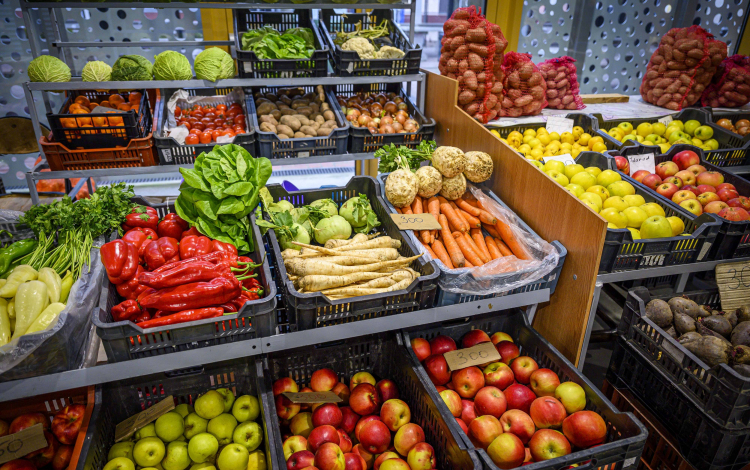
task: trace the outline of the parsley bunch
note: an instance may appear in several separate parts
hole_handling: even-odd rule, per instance
[[[411,149],[402,145],[398,147],[393,144],[387,145],[377,150],[374,155],[379,161],[378,171],[381,173],[388,173],[394,171],[399,168],[399,162],[403,157],[408,163],[409,167],[412,171],[416,171],[421,165],[422,161],[430,161],[433,153],[437,147],[435,141],[421,141],[416,149]]]

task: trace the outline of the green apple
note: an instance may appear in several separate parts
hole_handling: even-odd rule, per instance
[[[660,216],[664,217],[666,216],[665,212],[659,204],[651,202],[653,203],[647,203],[640,206],[640,208],[646,212],[649,217],[656,216]]]
[[[170,442],[167,446],[165,456],[161,463],[164,470],[184,470],[190,466],[191,462],[188,451],[188,442]]]
[[[124,457],[117,457],[107,462],[106,466],[105,464],[102,470],[135,470],[135,465],[133,461],[128,458]]]
[[[174,411],[166,413],[158,418],[155,423],[156,436],[166,443],[174,441],[184,433],[184,424],[183,417],[178,413]]]
[[[190,470],[216,470],[215,466],[212,463],[208,462],[202,462],[204,463],[195,464],[190,467]]]
[[[574,175],[570,180],[570,183],[575,184],[581,186],[585,190],[592,186],[596,184],[596,178],[597,177],[586,171]]]
[[[555,171],[561,173],[565,172],[564,171],[565,165],[563,162],[555,160],[550,160],[552,161],[545,162],[543,167],[543,171],[547,172],[550,171]]]
[[[653,216],[647,218],[642,224],[640,229],[641,237],[645,239],[662,238],[672,237],[672,227],[669,221],[664,216]]]
[[[591,201],[587,200],[582,200],[584,203],[586,205],[592,210],[597,213],[599,213],[600,209],[598,205],[595,203]]]
[[[157,437],[147,437],[136,441],[133,451],[133,455],[136,463],[141,466],[145,467],[154,466],[160,463],[165,454],[165,446],[161,439]]]
[[[648,218],[647,214],[644,210],[639,207],[629,207],[623,211],[628,220],[627,222],[627,226],[633,228],[640,228],[642,223]]]
[[[623,137],[621,140],[621,142],[626,143],[624,142],[631,141],[637,141],[638,136],[634,134],[631,133],[624,136]]]
[[[666,130],[666,125],[662,123],[657,122],[657,123],[652,124],[652,133],[658,136],[663,136]]]
[[[251,421],[256,421],[260,413],[260,408],[258,399],[254,396],[250,395],[243,395],[236,399],[232,408],[232,413],[238,422]]]
[[[659,135],[655,134],[650,134],[644,139],[647,141],[649,141],[655,144],[661,143],[660,142],[662,138]]]
[[[247,470],[267,470],[268,466],[265,454],[263,451],[258,449],[252,452],[250,452]]]
[[[562,173],[555,170],[549,170],[544,172],[551,177],[556,182],[562,186],[567,186],[570,182],[566,176]]]
[[[584,188],[580,185],[571,183],[566,186],[565,185],[565,189],[572,193],[574,196],[578,197],[585,192]]]
[[[719,144],[717,140],[712,138],[707,140],[704,143],[704,145],[709,147],[712,150],[716,150],[719,148]]]
[[[630,207],[639,207],[647,202],[645,200],[641,195],[634,194],[636,195],[632,195],[624,196],[623,199]]]
[[[596,211],[597,213],[601,210],[603,206],[603,202],[601,198],[596,193],[586,192],[580,196],[579,195],[579,199],[585,202],[590,202],[596,205],[597,209]]]
[[[628,229],[631,233],[631,238],[632,236],[633,240],[641,239],[640,231],[639,230],[634,228],[628,227]]]
[[[606,220],[616,226],[616,228],[626,228],[628,220],[626,216],[621,212],[614,208],[607,208],[601,210],[599,214]]]
[[[690,120],[684,123],[684,132],[685,132],[691,136],[695,135],[695,131],[701,126],[700,122],[696,120]]]
[[[150,423],[137,431],[134,435],[134,440],[137,441],[144,438],[149,437],[156,437],[155,427],[155,423]]]
[[[130,441],[120,442],[114,444],[109,450],[107,458],[107,461],[110,461],[118,457],[124,457],[132,461],[134,460],[133,455],[133,449],[136,442]]]
[[[597,167],[587,167],[586,166],[585,171],[591,174],[596,177],[597,176],[603,171]]]
[[[189,414],[195,411],[194,410],[194,409],[191,405],[182,403],[184,404],[180,404],[175,407],[174,411],[178,413],[184,418]]]
[[[261,427],[258,423],[251,421],[247,421],[239,424],[234,431],[232,437],[234,443],[242,445],[247,448],[248,451],[253,451],[259,446],[263,438],[263,431]]]
[[[222,395],[224,399],[224,413],[229,413],[235,400],[235,397],[232,391],[226,388],[219,388],[215,390]]]
[[[684,123],[681,121],[683,120],[674,120],[669,123],[669,126],[675,126],[679,128],[679,130],[683,131],[684,129]]]
[[[224,397],[218,392],[214,390],[209,390],[209,391],[197,398],[195,402],[195,412],[201,417],[209,420],[218,416],[224,412],[225,405],[224,404]]]
[[[606,200],[610,195],[606,188],[597,184],[586,189],[586,192],[597,194],[601,199],[603,203]]]
[[[539,161],[535,160],[526,160],[530,163],[541,170],[543,167],[543,163]]]
[[[611,208],[615,208],[619,212],[621,212],[629,206],[629,205],[622,197],[618,196],[611,196],[604,201],[603,206],[604,209]]]
[[[635,194],[635,189],[632,184],[626,181],[618,181],[613,183],[606,187],[611,196],[618,196],[623,197],[629,195]]]
[[[228,445],[223,448],[218,457],[216,463],[218,470],[246,470],[249,459],[249,453],[246,447],[239,444],[233,444]]]
[[[628,122],[620,122],[617,127],[626,135],[632,133],[633,129],[632,123]]]
[[[202,418],[195,413],[190,413],[184,420],[184,436],[189,440],[194,436],[207,431],[208,420]]]
[[[155,465],[150,467],[144,467],[136,465],[136,469],[139,470],[164,470],[161,464],[162,463],[159,463]]]
[[[622,180],[621,175],[617,172],[609,169],[601,172],[597,177],[597,184],[602,186],[606,188],[606,187],[615,182]]]
[[[208,421],[207,432],[215,436],[217,439],[220,445],[225,445],[232,441],[232,435],[234,430],[237,425],[237,421],[234,416],[228,413],[222,413],[222,414]]]
[[[568,179],[570,179],[575,175],[577,174],[585,171],[583,166],[579,164],[573,164],[565,166],[563,172]]]
[[[562,382],[555,390],[554,395],[563,405],[569,415],[584,409],[587,401],[584,389],[576,383],[572,382]]]
[[[218,440],[212,434],[205,432],[207,433],[201,433],[193,437],[188,444],[188,450],[191,460],[196,463],[202,463],[208,461],[213,461],[215,455],[218,450],[219,446]]]

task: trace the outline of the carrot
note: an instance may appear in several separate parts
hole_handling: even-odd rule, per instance
[[[402,208],[402,213],[405,214],[413,214],[413,212],[409,206],[406,206]]]
[[[502,241],[500,237],[494,239],[495,242],[498,248],[503,256],[512,256],[513,254],[506,244]]]
[[[493,225],[489,225],[483,223],[482,226],[492,237],[499,239],[500,237],[499,233],[497,231]]]
[[[480,216],[480,210],[461,198],[460,198],[455,201],[459,208],[476,217]]]
[[[401,214],[403,213],[401,209],[397,207],[395,209],[397,213]]]
[[[427,202],[427,206],[428,212],[434,216],[437,221],[440,214],[440,202],[437,197],[433,197],[429,198]],[[431,230],[431,239],[434,241],[437,235],[437,230]]]
[[[432,250],[428,244],[424,244],[423,242],[423,245],[428,253],[433,259],[437,259],[438,258],[434,251]]]
[[[442,228],[441,233],[442,240],[447,252],[450,256],[450,258],[454,266],[459,268],[464,266],[465,257],[452,235],[449,227],[448,220],[445,214],[441,214],[439,218],[439,222]]]
[[[447,203],[443,203],[440,205],[441,213],[445,215],[447,219],[453,227],[457,230],[461,232],[467,232],[469,228],[468,225],[461,216],[457,214],[455,210]]]
[[[495,225],[502,238],[505,243],[515,256],[522,260],[526,260],[531,259],[527,253],[525,248],[515,236],[509,226],[500,221],[498,221],[496,225]]]
[[[467,242],[477,256],[481,259],[483,263],[488,263],[491,259],[487,254],[486,256],[477,245],[475,241],[474,241],[469,233],[465,233],[464,235],[467,240]]]
[[[467,260],[466,262],[465,260],[465,266],[463,267],[467,268],[471,268],[476,267]]]
[[[498,219],[493,216],[488,212],[484,210],[481,210],[479,215],[479,219],[484,223],[486,223],[491,225],[495,225],[498,221]]]
[[[420,232],[420,237],[423,244],[428,244],[432,242],[430,230],[424,230]]]
[[[478,209],[479,207],[480,209],[478,201],[476,199],[472,200],[468,199],[464,199],[468,204]]]
[[[422,214],[423,212],[423,208],[422,201],[421,197],[417,195],[412,203],[411,207],[414,214]]]
[[[461,232],[456,231],[452,234],[458,246],[466,260],[468,260],[472,265],[476,266],[480,266],[483,264],[482,261],[469,244],[466,237],[465,238]]]
[[[449,201],[442,196],[437,196],[437,198],[439,201],[441,205],[445,203],[447,204]]]
[[[435,240],[432,245],[433,251],[436,255],[436,259],[440,259],[443,264],[450,269],[455,269],[448,254],[443,244],[440,240]]]
[[[485,239],[486,245],[490,254],[490,255],[493,260],[498,259],[503,257],[503,256],[493,238],[488,235]]]
[[[470,229],[471,237],[475,243],[482,253],[477,253],[481,255],[483,253],[487,259],[486,263],[487,262],[492,259],[487,246],[484,238],[482,234],[481,229],[475,228]]]
[[[464,219],[468,224],[471,228],[481,229],[481,221],[477,218],[465,211],[459,208],[457,211]]]

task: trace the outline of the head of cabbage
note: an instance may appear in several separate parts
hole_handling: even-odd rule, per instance
[[[144,57],[139,55],[122,55],[115,63],[112,69],[112,81],[145,81],[152,80],[153,70],[153,66],[150,61]]]
[[[156,55],[154,59],[153,70],[154,80],[187,80],[192,79],[193,75],[189,61],[184,55],[178,52],[168,50]]]
[[[320,220],[314,229],[315,240],[320,244],[324,246],[327,241],[332,239],[345,240],[350,238],[352,231],[350,224],[342,217],[338,215],[334,215],[330,217]]]
[[[225,51],[216,47],[211,47],[201,52],[195,59],[195,65],[194,63],[196,77],[203,80],[216,81],[222,79],[226,79],[233,78],[235,74],[234,59]]]
[[[339,210],[339,215],[346,219],[356,232],[367,233],[373,228],[381,224],[372,208],[370,203],[366,195],[361,194],[358,196],[352,197],[343,204]]]
[[[31,82],[68,82],[71,78],[71,72],[69,67],[62,61],[54,56],[47,55],[43,55],[36,58],[30,62],[27,71],[29,78]]]
[[[92,61],[86,63],[82,70],[82,81],[87,82],[103,82],[111,80],[112,69],[109,65],[102,61]]]

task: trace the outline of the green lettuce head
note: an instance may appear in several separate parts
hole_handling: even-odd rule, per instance
[[[165,51],[155,57],[153,68],[154,80],[187,80],[192,79],[193,75],[191,67],[187,58],[181,53],[174,51]]]
[[[87,82],[105,82],[111,80],[112,69],[109,65],[102,61],[93,61],[86,63],[82,70],[82,81]]]
[[[112,75],[111,79],[114,81],[143,81],[152,80],[153,70],[153,66],[150,61],[144,57],[139,55],[122,55],[115,63],[112,70]]]
[[[214,81],[225,79],[234,78],[235,72],[234,61],[226,51],[215,47],[210,47],[199,54],[195,60],[195,73],[197,78],[205,80]]]
[[[42,55],[31,61],[27,69],[29,79],[33,82],[69,82],[71,78],[71,73],[70,69],[64,62],[57,58],[49,55]]]

